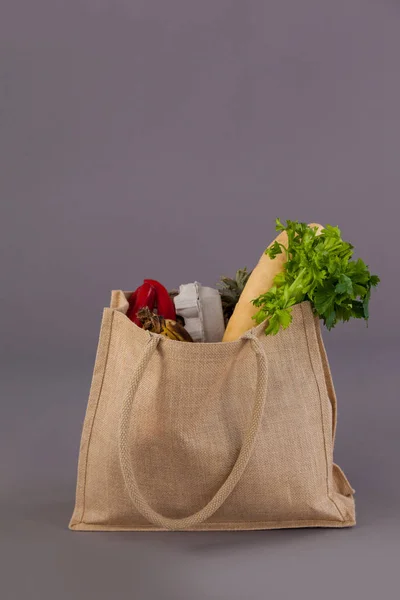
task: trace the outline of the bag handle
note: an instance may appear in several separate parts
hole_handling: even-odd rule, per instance
[[[267,359],[261,344],[252,332],[247,332],[242,338],[250,340],[258,361],[258,375],[256,397],[250,422],[240,451],[234,466],[224,482],[209,502],[201,510],[187,517],[176,519],[164,516],[152,509],[140,491],[139,487],[132,468],[129,448],[131,440],[129,436],[130,418],[136,392],[147,365],[159,342],[160,336],[151,335],[149,340],[135,370],[129,387],[122,403],[119,431],[119,450],[120,462],[125,484],[132,502],[141,515],[155,525],[165,529],[174,530],[190,528],[199,525],[213,515],[222,505],[234,489],[241,478],[251,456],[262,417],[266,399],[268,376]]]

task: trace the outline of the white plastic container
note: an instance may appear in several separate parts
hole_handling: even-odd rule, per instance
[[[184,284],[179,287],[179,294],[174,297],[174,301],[177,314],[184,318],[185,323],[185,327],[195,342],[218,342],[222,341],[225,329],[221,299],[218,290],[208,287],[203,286],[198,282]]]

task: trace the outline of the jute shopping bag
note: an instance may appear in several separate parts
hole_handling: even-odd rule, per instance
[[[234,342],[216,343],[188,343],[175,341],[139,328],[126,317],[128,292],[112,291],[111,307],[104,310],[88,405],[81,439],[75,509],[69,527],[74,530],[231,530],[309,527],[347,527],[355,524],[354,491],[342,471],[332,460],[336,425],[336,398],[318,319],[308,301],[293,307],[293,323],[275,336],[265,336],[265,324],[258,325]]]

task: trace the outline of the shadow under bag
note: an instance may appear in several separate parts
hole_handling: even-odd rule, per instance
[[[314,527],[348,527],[355,524],[354,491],[342,471],[332,460],[336,425],[336,398],[318,319],[309,301],[293,306],[293,323],[275,336],[265,336],[265,323],[253,328],[236,341],[220,343],[188,343],[175,341],[139,328],[126,317],[130,292],[112,291],[111,307],[104,310],[88,405],[81,439],[75,509],[69,527],[74,530],[239,530]]]

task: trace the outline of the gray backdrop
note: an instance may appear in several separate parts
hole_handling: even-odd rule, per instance
[[[1,347],[2,356],[0,462],[2,549],[0,586],[4,599],[122,598],[179,600],[221,599],[244,600],[347,597],[370,599],[391,597],[397,580],[396,558],[399,548],[399,486],[398,261],[400,98],[400,3],[380,0],[216,0],[112,0],[2,0],[0,25]],[[275,216],[337,225],[382,281],[372,300],[370,326],[355,321],[324,334],[339,402],[339,424],[335,457],[356,489],[358,526],[349,530],[308,530],[242,533],[86,534],[69,532],[66,527],[73,508],[79,440],[88,395],[102,311],[113,288],[134,289],[146,277],[158,278],[170,288],[195,279],[209,285],[242,266],[252,267],[273,236]]]

